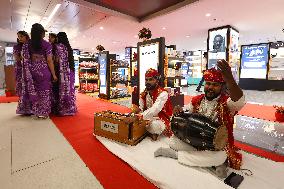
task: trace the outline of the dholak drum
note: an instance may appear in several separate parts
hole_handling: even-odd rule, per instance
[[[225,146],[227,144],[228,136],[227,130],[226,126],[219,126],[219,124],[213,121],[209,118],[200,114],[183,113],[179,115],[172,118],[171,123],[171,127],[174,135],[183,141],[186,142],[200,150],[222,150]]]

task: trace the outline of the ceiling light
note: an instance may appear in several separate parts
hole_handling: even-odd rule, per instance
[[[92,48],[93,51],[95,48]]]
[[[98,29],[103,30],[104,28],[102,26]]]
[[[164,27],[161,29],[166,30],[166,28]]]
[[[137,34],[136,36],[135,34],[134,38],[138,38]]]
[[[83,38],[86,38],[85,34],[84,36],[83,34]]]
[[[209,17],[212,15],[209,13],[208,13],[204,16]]]
[[[188,38],[191,36],[187,35],[185,36]]]
[[[204,43],[207,43],[207,41],[204,41]]]
[[[115,44],[118,42],[114,41],[111,43]]]
[[[46,27],[55,14],[58,10],[60,8],[61,4],[57,4],[47,19],[45,23],[44,25],[43,23],[44,27]]]
[[[0,48],[2,47],[1,45]]]

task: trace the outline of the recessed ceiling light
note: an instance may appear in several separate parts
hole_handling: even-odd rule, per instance
[[[166,30],[166,28],[164,27],[161,29]]]
[[[86,38],[85,34],[84,36],[83,34],[83,38]]]
[[[95,48],[92,48],[93,51]]]
[[[134,38],[138,38],[137,34],[136,36],[135,34]]]
[[[212,15],[209,13],[208,13],[204,16],[209,17]]]
[[[187,35],[185,36],[188,38],[191,36]]]
[[[104,28],[102,26],[98,29],[103,30]]]
[[[1,45],[0,48],[2,47]]]
[[[204,43],[207,43],[207,41],[204,41]]]
[[[118,42],[114,41],[111,43],[115,44]]]

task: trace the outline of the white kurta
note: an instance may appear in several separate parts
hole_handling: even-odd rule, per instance
[[[196,151],[196,149],[187,143],[184,142],[177,138],[178,137],[172,136],[170,143],[170,147],[178,152],[178,161],[179,163],[191,166],[207,167],[216,166],[220,165],[224,163],[227,157],[225,151]],[[200,113],[212,119],[213,120],[217,121],[217,113],[215,110],[218,104],[219,97],[210,101],[204,98],[200,104],[199,113]],[[239,100],[235,102],[228,98],[227,105],[232,115],[237,111],[239,111],[245,104],[245,98],[243,95]],[[192,103],[190,103],[183,108],[191,113],[193,110]]]
[[[147,124],[146,130],[152,134],[159,134],[159,135],[164,131],[166,127],[164,122],[158,117],[158,113],[161,111],[165,104],[168,99],[168,93],[165,91],[164,91],[160,93],[155,102],[154,104],[153,101],[153,100],[149,94],[146,95],[146,104],[147,110],[146,110],[140,114],[142,115],[144,120],[149,120],[150,122],[148,126]],[[143,100],[140,97],[139,102],[139,107],[142,111],[143,110],[144,104]]]

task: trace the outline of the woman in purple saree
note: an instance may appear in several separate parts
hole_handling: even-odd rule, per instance
[[[22,79],[22,57],[21,55],[23,43],[24,44],[29,41],[29,36],[27,32],[23,31],[18,31],[17,34],[17,46],[16,44],[13,48],[13,52],[15,61],[15,70],[16,88],[16,93],[19,97],[21,95]]]
[[[56,70],[58,81],[53,88],[53,92],[54,98],[53,103],[53,110],[56,115],[63,116],[73,115],[77,112],[75,92],[75,73],[73,51],[69,43],[69,41],[65,32],[59,32],[57,35],[57,42],[55,52],[56,68],[59,70]]]
[[[47,118],[51,112],[51,97],[52,91],[51,89],[52,85],[51,81],[58,81],[55,73],[54,68],[52,57],[52,48],[51,44],[44,40],[45,31],[42,25],[37,23],[33,25],[31,31],[31,40],[27,43],[23,45],[22,51],[23,59],[22,63],[23,69],[23,77],[22,88],[23,94],[22,98],[30,103],[31,107],[30,112],[36,116],[40,118]],[[22,114],[21,110],[21,106],[20,99],[18,107],[17,113]]]

